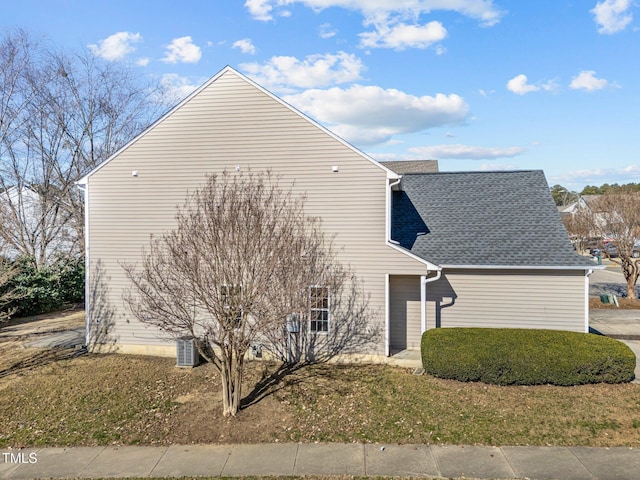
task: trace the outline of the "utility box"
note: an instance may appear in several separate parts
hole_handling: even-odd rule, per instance
[[[299,333],[300,325],[300,318],[299,314],[293,313],[295,314],[291,314],[287,315],[286,320],[286,329],[288,333]]]
[[[195,339],[191,337],[182,337],[177,339],[177,358],[176,367],[193,367],[199,364],[199,353],[195,344]]]

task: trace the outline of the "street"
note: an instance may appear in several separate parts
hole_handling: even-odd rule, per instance
[[[625,280],[620,268],[609,268],[602,270],[595,270],[590,277],[590,281],[589,296],[598,296],[602,294],[613,294],[619,296],[626,296],[627,292],[626,280]],[[636,296],[640,298],[640,286],[636,285]]]

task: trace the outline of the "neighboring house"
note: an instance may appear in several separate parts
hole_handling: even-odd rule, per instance
[[[415,173],[434,173],[439,171],[438,162],[437,160],[411,160],[407,161],[384,161],[378,162],[398,174]]]
[[[596,230],[602,229],[606,224],[606,216],[599,208],[598,201],[603,195],[593,194],[579,196],[577,201],[563,207],[557,207],[561,218],[566,225],[574,225],[574,227],[568,229],[574,231],[573,239],[576,244],[583,245],[583,242],[592,239],[599,238],[601,243],[603,239],[602,233]],[[591,217],[592,220],[598,228],[594,229],[588,225],[590,223],[579,220],[581,215],[587,218]]]
[[[594,203],[602,196],[593,194],[594,195],[581,195],[577,201],[565,206],[558,207],[558,211],[560,212],[561,216],[570,215],[574,215],[584,209],[592,210]]]
[[[340,260],[350,265],[364,285],[372,308],[371,324],[379,326],[384,333],[377,347],[365,353],[381,357],[402,349],[419,349],[420,335],[426,328],[460,326],[529,327],[588,331],[588,274],[594,266],[573,254],[541,172],[398,174],[391,163],[380,164],[231,68],[227,67],[78,183],[85,192],[87,272],[87,342],[111,342],[121,352],[175,355],[175,343],[135,320],[125,309],[122,294],[129,286],[121,262],[138,262],[151,234],[159,235],[175,227],[175,212],[188,193],[204,183],[206,174],[228,171],[274,171],[287,185],[295,181],[295,191],[306,194],[306,213],[322,217],[322,227],[338,247]]]

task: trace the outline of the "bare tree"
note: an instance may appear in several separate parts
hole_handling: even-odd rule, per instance
[[[640,192],[625,192],[607,193],[594,200],[591,209],[586,209],[582,212],[583,220],[589,223],[592,230],[597,232],[603,237],[610,237],[614,239],[617,256],[610,259],[614,262],[620,264],[627,283],[627,294],[629,298],[636,299],[635,288],[640,272],[640,258],[634,258],[634,247],[640,236]]]
[[[45,43],[33,41],[26,32],[18,30],[0,37],[0,59],[2,70],[0,78],[0,193],[12,189],[11,195],[3,195],[2,229],[0,233],[3,242],[20,255],[29,255],[37,266],[47,263],[58,254],[83,254],[83,200],[74,182],[109,156],[149,124],[165,106],[158,102],[158,87],[146,80],[134,76],[129,68],[102,61],[87,53],[70,53],[59,51]]]
[[[596,235],[593,230],[592,223],[590,217],[590,212],[584,212],[583,209],[587,209],[590,207],[586,206],[571,214],[562,215],[562,220],[572,242],[580,252],[585,249],[585,244],[588,240]]]
[[[18,269],[4,260],[0,260],[0,325],[10,318],[17,309],[17,307],[9,307],[14,301],[19,299],[23,296],[17,292],[14,288],[11,288],[11,282],[15,276],[19,273]]]
[[[123,265],[133,287],[124,296],[134,316],[143,323],[153,325],[173,337],[188,335],[196,339],[200,354],[221,372],[224,416],[236,415],[240,407],[242,382],[245,360],[250,345],[262,345],[282,359],[293,361],[325,360],[341,352],[350,351],[373,339],[376,332],[367,328],[367,304],[350,272],[337,262],[329,242],[322,233],[319,220],[305,215],[303,198],[279,187],[277,179],[269,174],[225,173],[208,177],[205,185],[191,195],[176,216],[177,228],[158,239],[153,237],[140,265]],[[307,338],[292,345],[289,333]]]

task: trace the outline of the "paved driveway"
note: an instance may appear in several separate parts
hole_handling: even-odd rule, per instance
[[[608,309],[590,309],[590,328],[595,332],[618,339],[628,345],[636,355],[635,383],[640,383],[640,310]],[[602,294],[614,294],[620,296],[626,296],[627,290],[626,282],[620,268],[609,268],[602,270],[596,270],[590,277],[590,285],[589,292],[590,296],[598,296]],[[636,286],[636,294],[640,299],[640,286]]]
[[[640,383],[640,310],[604,309],[590,309],[590,327],[593,332],[602,334],[619,340],[629,346],[636,356],[635,383]]]

